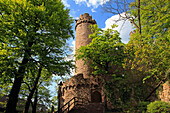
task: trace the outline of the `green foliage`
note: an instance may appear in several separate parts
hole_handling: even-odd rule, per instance
[[[67,45],[67,41],[71,37],[73,37],[73,33],[72,28],[73,19],[69,15],[69,10],[62,4],[61,0],[0,0],[0,34],[0,90],[6,92],[7,95],[10,92],[4,89],[10,89],[14,82],[19,85],[12,88],[14,89],[20,89],[20,85],[23,80],[29,84],[30,84],[30,87],[35,80],[38,68],[39,69],[41,65],[45,71],[41,78],[40,84],[42,81],[43,87],[39,87],[41,92],[41,89],[48,92],[45,87],[49,85],[50,78],[53,74],[58,75],[64,75],[70,72],[70,68],[74,68],[73,67],[72,61],[66,61],[65,58],[70,53],[70,49]],[[23,93],[28,94],[28,90],[23,84],[22,89]],[[9,100],[12,98],[17,98],[17,96],[12,97],[14,94],[18,96],[18,92],[15,90],[10,91],[14,91]],[[20,80],[17,83],[16,80]],[[13,106],[12,104],[8,106]],[[10,84],[10,86],[7,85]]]
[[[126,53],[130,55],[126,62],[128,67],[129,65],[131,69],[135,69],[146,75],[143,80],[145,81],[147,79],[151,77],[155,78],[158,82],[166,77],[166,73],[170,68],[169,64],[170,64],[169,58],[170,56],[170,52],[169,54],[170,48],[169,25],[170,21],[169,20],[169,15],[168,0],[161,1],[159,0],[140,0],[141,4],[140,9],[141,24],[142,28],[141,31],[142,31],[141,35],[136,29],[136,32],[132,35],[131,35],[129,43],[126,45],[126,49],[127,49]],[[130,13],[131,13],[132,16],[137,17],[137,12],[138,14],[136,3],[138,2],[135,2],[130,5],[131,9]],[[135,18],[135,22],[139,22],[137,18]]]
[[[124,58],[128,58],[129,57],[126,52],[127,52],[125,47],[124,49],[124,44],[122,43],[118,32],[110,29],[108,29],[105,31],[101,30],[97,25],[93,25],[95,26],[92,26],[92,30],[93,34],[89,36],[92,38],[92,42],[88,45],[86,46],[82,46],[78,51],[77,49],[76,57],[78,61],[78,59],[82,59],[86,62],[85,63],[89,61],[90,60],[92,64],[91,67],[94,69],[92,74],[105,76],[110,75],[108,76],[112,75],[112,80],[108,81],[105,81],[105,85],[104,87],[106,91],[105,93],[114,107],[113,109],[116,111],[126,111],[131,110],[131,111],[135,110],[135,106],[131,106],[131,101],[133,104],[142,101],[143,101],[148,94],[148,90],[145,89],[148,87],[148,84],[143,84],[141,80],[133,81],[131,76],[128,72],[129,70],[125,71],[127,72],[122,72],[122,64],[127,62],[125,61],[124,63]],[[114,24],[113,27],[115,27]]]
[[[139,102],[137,108],[138,111],[144,113],[145,113],[147,109],[147,104],[148,106],[149,102],[141,101],[143,102]]]
[[[122,49],[124,45],[121,41],[121,37],[120,39],[119,34],[116,30],[108,29],[105,31],[97,27],[99,26],[96,25],[90,26],[93,33],[91,36],[90,34],[90,38],[92,38],[92,42],[86,46],[84,46],[80,47],[80,49],[76,51],[76,59],[82,59],[86,62],[85,63],[90,60],[92,65],[90,66],[94,69],[93,74],[97,75],[98,74],[102,75],[103,74],[109,74],[109,70],[113,68],[113,65],[116,65],[118,69],[119,68],[120,68],[123,61],[123,49]],[[115,70],[115,72],[118,72],[118,70]],[[114,25],[113,27],[115,27]]]
[[[71,25],[73,21],[69,16],[69,10],[64,8],[64,6],[61,1],[47,0],[41,0],[37,1],[33,0],[22,0],[18,1],[12,0],[1,0],[0,4],[1,8],[0,13],[0,35],[1,51],[7,51],[13,53],[8,55],[4,53],[0,60],[1,65],[5,64],[9,64],[9,66],[7,65],[7,69],[5,70],[1,68],[1,73],[8,75],[13,75],[13,72],[18,70],[18,67],[22,61],[24,57],[31,59],[27,66],[31,65],[31,66],[38,62],[38,63],[42,63],[44,67],[48,68],[49,72],[53,70],[55,74],[64,74],[58,71],[60,67],[65,70],[68,70],[69,63],[64,61],[64,57],[66,56],[69,51],[68,47],[66,45],[66,41],[72,36],[73,31],[71,30],[72,26]],[[66,63],[68,66],[64,66],[64,63]],[[10,72],[12,66],[14,69]],[[7,46],[1,46],[5,44]]]
[[[146,105],[148,104],[147,101],[145,106],[145,102],[142,102],[150,92],[150,90],[145,90],[148,88],[148,84],[143,84],[142,81],[138,82],[132,81],[134,82],[129,82],[128,78],[126,77],[125,77],[121,79],[116,81],[114,79],[112,83],[107,83],[104,87],[106,91],[106,93],[105,93],[114,107],[115,108],[112,108],[116,110],[121,108],[123,112],[131,111],[142,111],[146,109]]]
[[[52,96],[50,92],[51,92],[49,88],[49,87],[52,83],[53,82],[51,74],[45,69],[42,69],[41,76],[37,85],[36,89],[38,92],[37,91],[38,98],[38,102],[37,104],[45,105],[47,107],[51,107],[51,103],[53,103],[55,102],[51,100]],[[27,99],[29,94],[33,88],[35,81],[36,76],[37,78],[38,73],[38,69],[36,70],[35,66],[34,69],[35,67],[34,71],[33,69],[31,70],[30,68],[29,72],[31,73],[27,73],[30,75],[25,76],[24,80],[22,81],[24,81],[21,87],[20,96],[20,98],[25,99],[25,98]],[[35,95],[35,93],[33,97],[34,99]]]
[[[147,113],[168,113],[170,110],[170,104],[166,102],[160,101],[156,101],[151,103],[147,106]]]

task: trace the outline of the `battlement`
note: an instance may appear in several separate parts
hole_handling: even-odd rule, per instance
[[[74,20],[76,21],[75,28],[76,31],[76,27],[80,24],[83,23],[87,23],[96,24],[96,21],[93,19],[92,18],[91,14],[90,17],[88,13],[84,13],[84,15],[81,14],[79,18],[79,20]]]
[[[81,88],[91,87],[98,86],[98,82],[97,79],[92,76],[90,78],[86,79],[83,77],[83,74],[78,74],[76,75],[75,75],[71,78],[67,80],[67,81],[62,84],[62,88],[64,92],[65,91],[69,90],[69,91],[74,89],[76,88],[80,88],[83,87]]]
[[[137,32],[134,30],[132,31],[131,31],[129,35],[131,36],[133,34]]]

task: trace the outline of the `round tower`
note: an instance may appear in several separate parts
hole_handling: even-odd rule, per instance
[[[75,50],[79,49],[81,46],[85,46],[90,43],[92,39],[89,38],[89,35],[92,34],[90,27],[91,24],[96,24],[96,21],[93,19],[92,21],[92,16],[88,16],[90,15],[88,13],[84,13],[84,15],[80,15],[79,20],[76,20],[75,27],[76,35]],[[76,65],[75,74],[75,75],[77,74],[81,74],[79,73],[83,74],[84,79],[85,78],[88,78],[91,73],[90,65],[89,65],[90,63],[89,62],[85,65],[83,61],[81,60],[77,60],[75,64]]]

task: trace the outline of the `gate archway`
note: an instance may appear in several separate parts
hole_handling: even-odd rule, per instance
[[[92,92],[91,98],[91,102],[94,103],[98,103],[102,102],[101,93],[97,91],[93,91],[95,92]]]

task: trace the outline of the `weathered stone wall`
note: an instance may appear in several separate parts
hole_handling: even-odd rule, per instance
[[[85,46],[90,43],[92,39],[89,38],[89,34],[92,34],[90,27],[91,24],[96,24],[96,22],[93,18],[93,21],[91,15],[90,17],[88,13],[83,14],[85,15],[80,15],[79,20],[76,20],[75,31],[76,29],[76,35],[75,50],[79,49],[81,46]],[[75,75],[81,73],[83,74],[84,78],[89,78],[87,77],[91,74],[91,70],[89,64],[90,66],[90,62],[87,63],[87,65],[84,65],[84,62],[81,60],[77,60],[75,64],[76,65],[75,74]]]
[[[161,101],[170,102],[170,85],[168,81],[167,82],[163,84],[163,85],[162,91],[159,92],[160,96],[159,94]]]
[[[94,95],[93,98],[97,98],[98,99],[102,101],[100,102],[104,102],[104,94],[102,90],[103,84],[102,85],[100,80],[100,83],[96,80],[97,79],[92,76],[88,76],[90,77],[86,79],[83,77],[83,74],[79,74],[72,77],[72,78],[68,80],[64,83],[63,84],[61,87],[61,91],[60,104],[61,102],[60,107],[62,107],[64,105],[74,97],[76,97],[86,99],[86,101],[92,102],[92,94],[97,91],[99,94],[99,96],[95,97]],[[98,98],[102,97],[101,98],[101,99]]]

